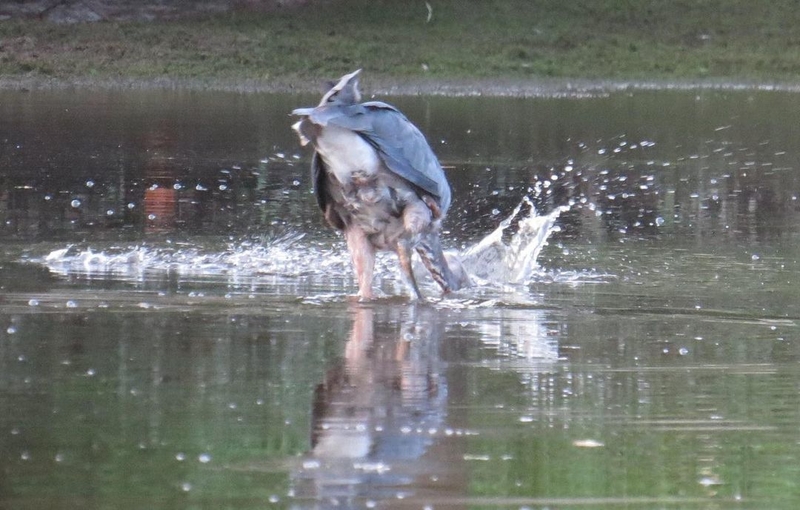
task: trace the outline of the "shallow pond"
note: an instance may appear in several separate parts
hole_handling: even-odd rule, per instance
[[[487,276],[472,289],[440,299],[432,282],[423,284],[428,303],[409,304],[390,257],[381,258],[376,282],[383,298],[358,304],[343,240],[323,226],[310,190],[309,153],[298,148],[288,111],[317,102],[314,96],[176,92],[0,92],[0,508],[762,508],[793,507],[800,498],[800,160],[800,95],[773,91],[667,90],[544,99],[388,97],[425,131],[448,173],[454,191],[445,244],[463,252],[494,230],[526,196],[541,214],[561,212],[531,274],[521,284]]]

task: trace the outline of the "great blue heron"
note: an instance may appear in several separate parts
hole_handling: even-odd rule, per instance
[[[315,150],[312,161],[313,185],[317,200],[327,222],[336,229],[343,231],[356,273],[360,299],[371,299],[375,251],[393,251],[397,253],[403,278],[415,298],[422,298],[412,270],[412,253],[416,251],[436,282],[447,292],[457,290],[468,283],[468,277],[457,260],[451,258],[452,268],[443,253],[439,237],[440,227],[451,201],[451,191],[441,166],[422,133],[404,115],[391,105],[379,101],[361,102],[357,71],[344,76],[330,88],[316,107],[295,109],[292,113],[303,118],[293,126],[300,138],[301,145],[312,144]]]

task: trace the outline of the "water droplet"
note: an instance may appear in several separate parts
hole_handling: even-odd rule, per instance
[[[13,334],[17,332],[17,330],[15,326],[9,326],[7,329],[7,333],[9,334]]]
[[[300,181],[298,180],[293,180],[292,185],[294,186],[298,186],[300,185]]]
[[[85,184],[86,186],[86,187],[90,188],[94,187],[95,184],[94,181],[90,180],[87,180]]]
[[[683,356],[683,355],[687,355],[689,352],[688,348],[682,347],[678,350],[679,354]]]
[[[91,368],[90,368],[86,371],[86,375],[90,377],[91,377],[97,374],[96,373],[95,369]]]
[[[70,204],[72,208],[79,208],[81,205],[81,201],[77,199],[73,199]]]
[[[659,216],[659,217],[656,218],[655,221],[656,226],[663,226],[665,222],[664,218]]]
[[[184,453],[182,452],[178,452],[175,456],[176,460],[180,461],[180,462],[184,461],[186,457]]]
[[[229,187],[225,184],[220,184],[219,186],[219,190],[222,191],[226,191],[228,188]]]
[[[488,461],[492,458],[488,455],[481,455],[467,454],[463,454],[463,459],[467,461]]]
[[[756,261],[760,260],[760,256],[757,254],[752,254],[751,259],[752,261]]]
[[[320,465],[319,461],[315,460],[308,460],[303,462],[302,467],[307,470],[313,469],[317,469],[321,466]]]
[[[206,453],[203,453],[198,456],[199,463],[200,462],[204,464],[211,462],[211,458],[212,458],[210,454]]]
[[[156,215],[151,213],[151,214],[148,215],[148,219],[152,221],[156,219],[157,217]]]
[[[192,485],[188,482],[183,482],[181,485],[181,489],[185,492],[189,492],[192,488]]]
[[[702,478],[697,482],[701,485],[705,487],[708,487],[717,485],[721,485],[722,483],[719,479],[713,476],[707,476]]]
[[[272,494],[274,495],[270,495],[268,499],[269,502],[275,504],[273,503],[278,503],[280,500],[280,498],[276,495]]]
[[[113,209],[110,209],[106,211],[106,215],[109,216],[113,216],[115,212]]]
[[[183,187],[181,183],[176,183],[173,185],[173,189],[175,190],[179,190]]]
[[[66,307],[69,308],[76,308],[78,307],[78,303],[76,301],[72,300],[68,300],[66,303]]]
[[[60,453],[57,453],[54,458],[55,462],[59,463],[63,462],[64,458],[64,455]]]
[[[582,440],[577,440],[573,441],[573,446],[584,448],[597,448],[605,446],[603,442],[593,439],[584,439]]]
[[[134,209],[135,208],[135,204],[131,202],[127,204],[127,207],[130,211],[130,209]]]
[[[31,457],[29,452],[27,451],[22,451],[20,455],[21,460],[25,461],[30,460]]]

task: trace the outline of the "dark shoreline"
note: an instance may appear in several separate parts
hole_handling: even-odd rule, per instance
[[[479,96],[494,97],[570,97],[595,96],[627,91],[666,90],[771,91],[800,93],[800,83],[712,80],[641,81],[633,80],[545,79],[459,79],[455,80],[400,78],[396,80],[366,78],[363,87],[367,94],[403,96],[423,95],[457,97]],[[61,90],[102,90],[115,91],[138,90],[206,91],[244,93],[317,93],[320,87],[315,83],[286,81],[198,79],[174,78],[128,79],[90,78],[60,79],[37,77],[0,77],[0,90],[44,91]]]

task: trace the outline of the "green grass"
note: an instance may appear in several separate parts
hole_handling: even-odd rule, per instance
[[[286,88],[322,78],[335,77],[362,66],[375,81],[412,80],[526,79],[691,80],[699,79],[800,82],[800,11],[793,0],[757,2],[750,0],[430,0],[434,18],[427,24],[425,1],[371,0],[336,0],[267,14],[237,13],[177,21],[115,22],[62,26],[39,21],[0,21],[0,76],[13,79],[101,80],[186,80],[198,83],[231,83],[243,81]]]

